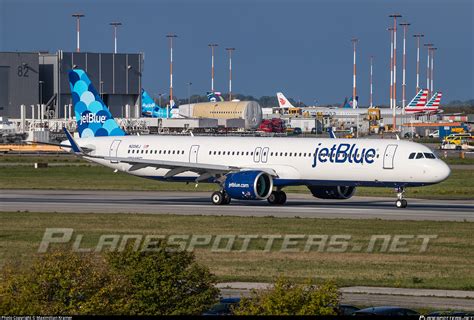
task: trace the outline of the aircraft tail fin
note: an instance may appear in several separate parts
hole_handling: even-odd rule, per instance
[[[207,92],[207,95],[208,101],[213,102],[225,101],[221,94],[221,92]]]
[[[348,101],[347,96],[345,99],[342,107],[345,108],[357,108],[358,104],[358,97],[357,95],[354,101],[352,95]]]
[[[294,108],[294,107],[285,96],[281,92],[277,92],[277,98],[279,105],[280,108]]]
[[[77,125],[77,130],[81,138],[103,136],[122,136],[126,134],[119,126],[102,100],[99,94],[93,85],[85,71],[81,69],[74,69],[69,71],[69,80]]]
[[[406,107],[406,109],[415,108],[421,108],[425,106],[427,101],[428,89],[421,89],[417,94],[410,102]]]
[[[442,92],[435,92],[434,94],[427,103],[426,106],[426,107],[435,108],[439,108],[440,106],[440,101],[442,96]]]

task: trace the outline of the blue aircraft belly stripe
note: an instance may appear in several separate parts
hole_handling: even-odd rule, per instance
[[[408,182],[386,181],[352,181],[330,180],[315,180],[293,179],[279,179],[277,178],[273,180],[274,186],[282,187],[289,186],[305,186],[309,185],[316,186],[353,186],[376,187],[400,187],[398,186],[411,187],[424,186],[433,184],[434,183],[418,182]],[[178,176],[170,178],[165,178],[162,176],[145,176],[145,178],[162,181],[189,182],[195,182],[196,177],[188,176]],[[215,182],[213,178],[211,178],[204,181],[201,181],[201,183],[213,183]]]

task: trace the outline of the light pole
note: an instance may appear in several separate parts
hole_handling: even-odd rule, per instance
[[[235,51],[235,48],[226,48],[229,54],[229,101],[232,101],[232,52]]]
[[[81,13],[76,13],[72,14],[72,17],[76,18],[76,25],[77,41],[76,52],[80,52],[80,18],[85,17],[85,15]]]
[[[397,18],[402,17],[402,15],[398,14],[392,14],[388,17],[392,17],[394,19],[393,32],[393,40],[394,38],[393,45],[393,107],[392,120],[393,131],[396,131],[396,78],[396,59],[397,37]]]
[[[403,27],[403,61],[402,82],[402,105],[403,109],[405,109],[406,101],[406,35],[407,29],[410,24],[411,23],[399,23],[401,24],[399,25]]]
[[[417,41],[417,54],[416,73],[416,94],[418,93],[420,89],[419,82],[420,61],[420,38],[424,37],[424,35],[422,34],[416,34],[412,36],[415,37]]]
[[[41,124],[43,121],[44,116],[43,105],[43,87],[44,81],[39,80],[40,90],[40,112],[38,113],[41,119]]]
[[[437,49],[436,47],[432,47],[431,49],[430,47],[431,55],[431,71],[430,80],[431,82],[430,87],[431,95],[434,91],[434,85],[433,87],[434,79],[433,81],[434,75],[434,54]]]
[[[188,87],[188,105],[190,105],[190,97],[191,97],[190,93],[190,89],[192,85],[192,82],[189,82],[187,83]]]
[[[434,46],[434,44],[430,43],[425,44],[424,45],[427,49],[427,80],[426,88],[428,91],[428,96],[430,96],[430,48]]]
[[[215,47],[219,46],[217,45],[219,44],[210,44],[208,45],[211,49],[211,91],[214,92],[214,53]]]
[[[100,94],[102,101],[104,100],[103,97],[103,89],[104,81],[100,81]]]
[[[352,38],[351,41],[353,45],[353,89],[352,106],[354,110],[357,106],[356,97],[357,92],[356,91],[356,45],[358,41],[358,39],[356,38]]]
[[[374,56],[370,56],[370,106],[372,109],[373,105],[373,60]]]
[[[111,22],[110,25],[113,26],[114,30],[114,53],[117,54],[117,27],[122,25],[122,23],[120,22]]]
[[[163,94],[162,93],[158,93],[159,99],[159,106],[162,107],[162,96]]]
[[[391,44],[390,47],[390,98],[389,102],[391,110],[393,107],[393,28],[387,28],[387,29],[390,33]]]
[[[173,95],[173,39],[178,37],[174,34],[169,34],[165,36],[169,39],[170,49],[170,92],[169,107],[173,108],[174,104]]]

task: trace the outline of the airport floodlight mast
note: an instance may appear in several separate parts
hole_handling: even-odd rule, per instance
[[[169,39],[170,49],[170,81],[169,104],[168,108],[167,115],[169,114],[169,107],[173,108],[174,104],[173,95],[173,39],[178,37],[177,36],[176,34],[168,34],[165,36]]]
[[[229,101],[232,101],[232,52],[235,51],[235,48],[228,48],[224,49],[227,50],[229,54]]]
[[[374,56],[370,56],[370,107],[373,107],[373,64]]]
[[[356,47],[358,40],[357,38],[352,38],[351,41],[353,45],[353,87],[352,102],[352,106],[354,110],[357,106],[357,102],[356,97],[357,94],[356,89]]]
[[[76,18],[76,29],[77,39],[76,52],[80,52],[80,18],[85,17],[85,15],[81,13],[76,13],[72,14],[72,17]]]
[[[215,75],[214,68],[214,55],[215,47],[219,46],[217,45],[219,44],[211,44],[207,45],[211,48],[211,91],[213,92],[215,91],[214,86],[214,73]]]
[[[390,40],[391,38],[390,47],[390,92],[389,97],[390,95],[389,101],[390,109],[394,108],[393,107],[393,28],[389,27],[391,28],[387,28],[387,32],[388,30],[390,33]]]
[[[405,109],[406,103],[406,35],[407,29],[410,24],[411,23],[403,23],[398,24],[403,27],[403,59],[402,64],[403,62],[402,79],[402,105],[403,109]]]
[[[191,91],[192,82],[187,82],[189,83],[186,83],[188,87],[188,105],[190,105],[191,101],[191,96],[190,89]]]
[[[412,36],[415,37],[417,41],[417,54],[416,73],[416,90],[415,94],[417,94],[418,93],[420,89],[419,82],[420,61],[420,38],[424,37],[424,34],[416,34]]]
[[[111,22],[110,25],[113,26],[114,30],[114,53],[117,54],[117,27],[122,25],[122,23],[120,22]]]
[[[437,49],[436,47],[432,47],[429,49],[431,52],[431,66],[430,83],[430,90],[432,94],[434,91],[434,85],[433,87],[434,82],[433,77],[434,79],[434,54]]]
[[[430,94],[430,48],[434,46],[434,44],[432,43],[427,43],[423,45],[427,48],[427,75],[426,82],[427,80],[426,88],[428,91],[428,97]]]
[[[393,124],[392,130],[396,132],[396,105],[397,101],[396,96],[396,80],[397,76],[396,72],[397,66],[396,62],[397,44],[397,18],[402,17],[402,15],[398,14],[392,14],[388,16],[394,19],[393,32],[393,86],[393,115],[392,117],[393,121],[392,126]]]

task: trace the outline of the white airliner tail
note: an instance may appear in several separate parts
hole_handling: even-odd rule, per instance
[[[277,92],[277,97],[280,109],[281,108],[294,108],[294,107],[285,96],[281,92]]]

